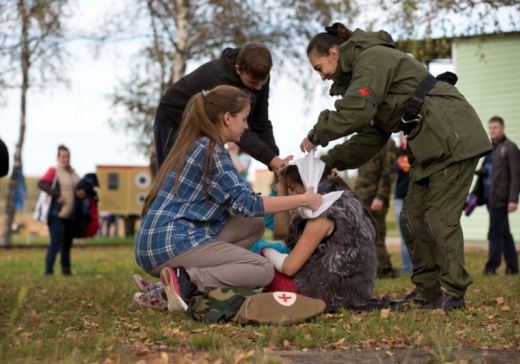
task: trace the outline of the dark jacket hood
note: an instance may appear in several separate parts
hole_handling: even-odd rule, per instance
[[[240,50],[240,48],[227,48],[225,49],[224,49],[221,55],[221,59],[225,66],[227,70],[228,70],[233,73],[235,73],[235,71],[236,59]]]

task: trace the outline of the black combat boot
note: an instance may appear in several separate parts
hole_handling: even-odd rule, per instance
[[[465,301],[463,297],[459,297],[453,296],[449,294],[445,294],[444,299],[442,305],[443,310],[446,312],[454,310],[464,310],[465,308]]]

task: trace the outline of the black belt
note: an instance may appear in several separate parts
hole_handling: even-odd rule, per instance
[[[406,103],[403,115],[400,124],[400,129],[407,135],[414,129],[418,122],[422,120],[423,116],[420,112],[424,102],[424,99],[428,93],[434,86],[437,81],[438,80],[429,73],[428,76],[422,81]]]

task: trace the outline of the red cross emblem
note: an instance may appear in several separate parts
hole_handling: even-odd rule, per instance
[[[281,299],[285,302],[286,302],[290,299],[292,298],[290,296],[286,296],[284,292],[281,296],[279,296],[277,297]]]
[[[277,303],[278,302],[280,305],[287,306],[292,306],[296,301],[297,296],[295,293],[291,292],[273,292],[273,297]]]
[[[369,91],[368,87],[363,87],[359,89],[358,92],[361,96],[368,96],[370,95],[370,91]]]

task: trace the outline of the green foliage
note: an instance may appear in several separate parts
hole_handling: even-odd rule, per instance
[[[131,299],[136,288],[131,279],[131,273],[140,271],[133,261],[133,252],[130,247],[73,249],[72,254],[74,276],[66,277],[58,274],[53,277],[44,277],[42,273],[45,251],[41,249],[3,250],[0,254],[0,313],[0,356],[7,362],[49,362],[136,361],[140,358],[170,358],[173,362],[210,361],[232,362],[236,360],[257,363],[278,362],[269,352],[276,350],[318,350],[373,349],[388,351],[404,348],[424,348],[431,352],[433,362],[444,362],[455,358],[457,348],[512,348],[520,345],[518,326],[520,311],[518,278],[501,275],[484,277],[479,274],[486,258],[484,251],[467,253],[467,268],[473,275],[475,282],[467,292],[467,311],[445,314],[441,311],[426,311],[415,309],[404,313],[391,311],[386,318],[381,312],[362,313],[344,312],[323,315],[308,322],[291,326],[265,325],[261,326],[211,325],[193,321],[182,313],[169,314],[140,308]],[[377,281],[374,296],[389,295],[395,298],[401,298],[412,289],[409,276]]]

